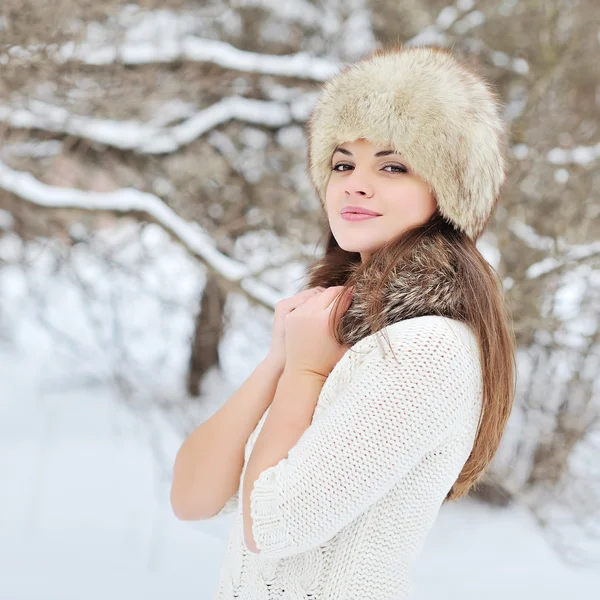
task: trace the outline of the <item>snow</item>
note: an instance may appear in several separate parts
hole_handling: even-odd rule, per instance
[[[199,523],[179,522],[171,513],[168,498],[168,478],[162,477],[152,451],[148,427],[114,398],[109,389],[46,390],[43,374],[51,365],[49,359],[26,351],[16,353],[5,349],[0,354],[0,378],[3,398],[0,408],[0,476],[5,488],[0,500],[0,598],[8,600],[105,600],[161,599],[168,597],[211,600],[218,582],[219,566],[224,558],[231,516]],[[562,564],[536,529],[527,514],[519,510],[498,510],[470,501],[444,506],[416,566],[417,600],[449,598],[500,600],[561,599],[568,595],[579,600],[592,599],[600,583],[600,573],[573,570]],[[180,441],[166,423],[161,423],[161,445],[170,464]]]
[[[590,146],[577,146],[568,149],[560,148],[554,148],[549,151],[547,155],[548,162],[558,165],[574,164],[584,166],[588,165],[596,161],[600,156],[600,143]]]
[[[0,597],[4,600],[51,600],[121,598],[203,597],[211,585],[209,574],[217,568],[223,553],[222,543],[209,530],[199,531],[175,519],[169,511],[167,483],[160,476],[150,445],[148,429],[105,389],[46,390],[41,373],[48,369],[50,360],[3,351],[0,357],[0,374],[3,400],[0,406],[0,473],[4,490],[0,498]],[[165,442],[171,441],[171,459],[174,435],[164,431]]]
[[[249,2],[235,2],[229,7],[216,6],[177,11],[165,9],[144,10],[141,6],[127,5],[103,22],[73,23],[73,29],[80,29],[80,40],[54,47],[53,57],[57,62],[80,61],[89,65],[105,65],[117,62],[128,65],[167,63],[178,61],[209,62],[227,69],[320,81],[325,81],[339,70],[341,65],[335,61],[314,56],[304,51],[287,55],[272,55],[241,50],[226,42],[209,38],[213,33],[208,25],[212,21],[219,24],[225,33],[233,37],[241,35],[241,21],[234,7],[243,5],[263,6],[273,18],[263,21],[262,41],[285,40],[287,33],[286,23],[298,22],[309,28],[321,27],[323,37],[340,38],[346,56],[351,60],[360,56],[372,47],[375,42],[371,26],[370,12],[364,8],[364,0],[354,0],[351,13],[341,32],[337,9],[330,10],[297,0],[253,0]],[[13,46],[8,54],[28,58],[40,49],[33,45],[25,48]],[[8,57],[0,53],[0,63]]]
[[[25,106],[0,106],[0,121],[14,128],[27,129],[33,128],[50,132],[73,135],[115,148],[135,151],[141,154],[157,154],[174,152],[222,124],[234,120],[272,127],[280,127],[291,123],[296,114],[303,115],[296,107],[306,104],[311,107],[312,97],[295,99],[291,107],[283,103],[232,96],[224,98],[201,110],[192,112],[189,107],[185,107],[185,112],[178,106],[178,113],[185,118],[184,122],[171,126],[163,126],[160,122],[162,107],[152,122],[144,123],[139,121],[106,119],[71,114],[68,110],[39,101],[29,100]],[[173,108],[167,105],[168,114],[172,116]]]
[[[454,33],[461,36],[472,52],[479,54],[485,53],[497,67],[509,70],[521,75],[529,74],[529,65],[527,61],[521,58],[514,58],[505,53],[488,48],[481,39],[470,38],[466,35],[472,30],[484,24],[486,20],[483,12],[479,10],[472,10],[475,5],[475,0],[458,0],[452,5],[448,5],[442,8],[433,24],[424,28],[412,38],[403,44],[416,46],[429,44],[445,46],[449,45],[449,37],[445,32],[452,29]]]
[[[453,27],[453,30],[460,35],[464,35],[472,29],[484,24],[485,22],[485,16],[483,12],[479,11],[473,11],[468,13],[464,18],[456,22]]]
[[[127,39],[123,44],[113,45],[103,39],[98,44],[89,39],[77,44],[70,42],[62,46],[55,55],[60,62],[77,60],[89,65],[103,65],[118,62],[128,65],[134,65],[172,62],[181,60],[214,63],[224,68],[273,75],[290,76],[319,81],[325,81],[339,70],[339,65],[329,60],[311,56],[305,52],[285,56],[261,54],[238,49],[224,41],[199,38],[193,35],[182,35],[176,30],[160,29],[160,39],[156,40],[156,34],[150,34],[147,39]]]
[[[432,600],[442,598],[501,600],[536,600],[540,598],[551,600],[572,597],[581,600],[592,600],[600,583],[600,572],[568,567],[559,560],[525,511],[515,508],[509,510],[495,509],[469,500],[444,507],[428,539],[416,569],[417,589],[415,600]]]
[[[445,6],[440,12],[437,17],[435,21],[435,25],[438,30],[444,31],[450,28],[456,21],[458,17],[458,9],[454,6]]]
[[[232,516],[195,523],[177,521],[169,506],[170,471],[182,437],[171,414],[126,401],[107,380],[97,378],[93,385],[80,376],[85,370],[65,353],[33,316],[30,290],[17,275],[18,267],[5,266],[0,272],[2,299],[0,357],[0,522],[0,599],[7,600],[122,600],[170,598],[212,600],[225,551]],[[521,508],[497,509],[468,500],[444,506],[415,566],[416,600],[447,598],[501,600],[562,599],[566,596],[591,600],[600,584],[599,571],[577,570],[561,562],[528,514]],[[173,375],[181,371],[192,317],[185,325],[181,311],[161,328],[154,307],[166,299],[153,300],[102,269],[82,250],[77,260],[81,272],[99,287],[90,296],[112,287],[146,327],[143,337],[133,338],[122,332],[132,355],[136,346],[151,347],[167,346],[167,353],[178,360],[165,363],[160,377],[164,393],[180,394]],[[222,342],[223,373],[210,372],[202,402],[196,404],[195,423],[209,417],[250,373],[268,345],[268,320],[247,319],[248,308],[242,301],[232,316],[232,328]],[[202,277],[197,265],[154,224],[142,235],[146,256],[136,278],[170,295],[181,307],[193,306],[200,288],[191,281]],[[37,260],[30,262],[29,285],[44,292],[56,327],[88,344],[83,303],[74,301],[63,273],[54,271],[48,256],[36,248]],[[125,244],[127,228],[107,232],[123,250],[119,258],[138,269],[135,244]],[[153,358],[138,352],[138,369],[152,368]],[[10,233],[0,247],[3,258],[10,259]],[[115,350],[108,341],[103,349],[107,355]],[[97,317],[107,321],[108,314],[97,313]]]
[[[323,16],[321,8],[306,0],[230,0],[230,6],[236,8],[259,7],[269,11],[269,13],[287,22],[296,22],[306,27],[316,27],[322,25]]]
[[[62,142],[58,140],[49,140],[33,139],[25,142],[8,144],[4,143],[2,148],[0,148],[0,156],[7,156],[30,157],[41,158],[55,156],[61,153],[63,146]]]
[[[251,277],[248,268],[241,263],[231,259],[217,250],[212,239],[198,224],[186,222],[157,196],[132,188],[125,188],[112,192],[97,192],[50,186],[34,178],[29,172],[15,171],[0,161],[0,187],[28,201],[42,206],[86,208],[90,210],[110,210],[122,212],[140,211],[149,214],[166,229],[172,232],[193,252],[229,280],[238,280],[245,291],[267,306],[273,306],[282,297],[276,290]]]
[[[540,235],[533,227],[511,216],[508,220],[509,230],[530,248],[541,251],[551,255],[527,266],[526,277],[530,279],[538,278],[558,269],[573,261],[578,261],[598,255],[600,251],[600,241],[596,241],[582,244],[570,244],[560,237],[552,237]]]
[[[578,261],[598,255],[600,252],[600,240],[586,244],[574,245],[559,258],[549,257],[543,259],[529,266],[526,271],[527,278],[532,279],[542,276],[559,269],[563,266],[573,261]]]

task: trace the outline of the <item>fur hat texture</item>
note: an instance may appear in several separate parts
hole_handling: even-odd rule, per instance
[[[406,159],[415,172],[430,185],[442,215],[474,240],[484,231],[498,200],[499,191],[506,177],[506,161],[507,131],[499,112],[502,107],[498,96],[486,81],[447,50],[435,45],[378,50],[355,63],[346,66],[323,85],[320,96],[308,121],[308,161],[309,175],[323,205],[330,175],[332,154],[338,145],[364,138],[375,144],[389,145]]]

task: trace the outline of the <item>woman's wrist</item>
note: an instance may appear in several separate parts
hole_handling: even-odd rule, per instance
[[[283,373],[286,363],[269,355],[267,355],[259,365],[259,368],[266,370],[270,372],[274,372],[279,375]]]
[[[272,405],[284,405],[283,411],[289,416],[294,415],[292,419],[299,419],[300,423],[306,420],[305,426],[308,427],[325,381],[325,378],[319,376],[314,374],[299,370],[295,370],[286,366],[279,380]],[[279,407],[275,413],[279,415]]]
[[[294,364],[288,363],[285,364],[282,376],[294,378],[308,378],[318,380],[323,384],[328,376],[324,374],[308,365]]]

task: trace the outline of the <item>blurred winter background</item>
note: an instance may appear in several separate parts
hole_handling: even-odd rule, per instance
[[[141,0],[137,5],[111,0],[1,0],[0,15],[0,600],[213,599],[230,523],[228,516],[197,523],[180,522],[172,515],[168,498],[172,463],[183,437],[222,405],[268,352],[273,303],[300,290],[307,263],[321,253],[323,220],[306,172],[305,122],[320,82],[372,49],[394,42],[451,46],[498,85],[511,126],[510,176],[491,226],[477,245],[501,276],[508,292],[519,346],[518,400],[486,485],[475,495],[443,508],[417,567],[417,599],[597,599],[600,586],[600,217],[600,9],[597,0],[335,0]]]

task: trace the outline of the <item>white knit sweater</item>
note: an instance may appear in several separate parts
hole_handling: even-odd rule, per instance
[[[311,424],[285,458],[261,473],[250,496],[254,539],[260,552],[252,553],[245,544],[240,498],[245,469],[253,447],[270,409],[266,410],[245,446],[245,462],[239,489],[216,516],[236,511],[215,600],[402,600],[409,597],[414,586],[410,570],[446,496],[471,452],[481,410],[482,384],[478,344],[471,327],[459,321],[439,316],[424,316],[398,322],[385,328],[396,358],[379,332],[362,339],[343,355],[330,374],[321,390]]]

